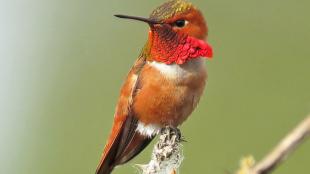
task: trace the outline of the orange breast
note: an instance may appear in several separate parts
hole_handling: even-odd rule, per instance
[[[157,124],[162,126],[166,125],[177,126],[185,121],[195,108],[203,92],[205,85],[207,75],[204,66],[204,62],[200,60],[193,60],[192,62],[181,65],[168,65],[160,64],[155,62],[146,64],[139,77],[140,88],[138,89],[133,101],[133,110],[140,121],[146,124]]]

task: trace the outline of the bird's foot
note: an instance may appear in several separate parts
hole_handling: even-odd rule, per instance
[[[160,136],[166,138],[162,141],[166,142],[170,140],[172,140],[174,142],[179,142],[183,141],[183,137],[182,137],[180,129],[179,129],[175,127],[167,126],[163,128],[162,127],[160,134],[161,135],[167,135],[165,136]]]

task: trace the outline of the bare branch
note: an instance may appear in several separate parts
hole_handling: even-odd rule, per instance
[[[250,174],[266,174],[271,172],[274,168],[278,166],[278,164],[282,162],[285,158],[301,144],[306,137],[310,135],[310,116],[307,117],[309,118],[307,118],[303,121],[291,132],[268,154],[263,160],[259,162],[251,169]]]
[[[264,159],[257,163],[256,164],[254,160],[251,156],[246,158],[241,161],[241,167],[237,173],[238,174],[266,174],[271,173],[273,169],[277,167],[284,159],[302,143],[304,139],[310,135],[310,116],[303,121],[284,138]],[[140,166],[142,168],[143,174],[176,174],[179,167],[183,159],[182,150],[181,139],[181,135],[179,130],[174,128],[167,127],[162,129],[159,140],[153,149],[152,158],[149,164]]]

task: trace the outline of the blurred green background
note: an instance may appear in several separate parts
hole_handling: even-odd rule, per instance
[[[112,124],[114,108],[123,79],[146,41],[148,26],[144,24],[116,19],[113,14],[120,13],[133,15],[146,16],[157,6],[165,1],[119,0],[108,1],[104,0],[0,0],[0,173],[19,174],[85,174],[94,172]],[[230,1],[208,0],[204,1],[192,0],[205,14],[210,29],[209,42],[214,46],[215,58],[208,62],[209,84],[197,110],[193,113],[191,118],[182,126],[182,131],[188,142],[184,144],[185,159],[181,169],[181,173],[203,173],[222,174],[236,169],[240,158],[245,155],[252,154],[258,159],[262,158],[283,136],[310,112],[310,47],[309,1],[303,0],[296,1],[286,0],[279,1],[261,0],[238,0]],[[310,140],[300,147],[275,173],[279,174],[310,173]],[[138,173],[131,165],[148,162],[152,145],[137,158],[128,164],[114,171],[119,174]]]

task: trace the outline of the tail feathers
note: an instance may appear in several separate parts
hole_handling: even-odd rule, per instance
[[[115,157],[117,153],[119,147],[118,146],[120,143],[121,136],[122,132],[121,132],[123,125],[124,121],[116,120],[115,121],[113,125],[111,133],[108,139],[107,143],[105,147],[99,164],[97,167],[96,174],[110,174],[114,168],[116,164],[114,164]]]
[[[137,124],[138,122],[136,118],[132,117],[128,117],[123,125],[120,127],[115,124],[113,127],[113,131],[118,130],[118,132],[111,134],[108,142],[106,146],[104,151],[103,156],[97,169],[96,174],[110,174],[113,170],[115,166],[123,164],[127,162],[133,158],[137,155],[151,142],[154,137],[150,137],[144,136],[137,132],[136,133]]]
[[[111,153],[107,155],[105,159],[103,160],[101,164],[98,168],[96,174],[110,174],[113,170],[115,167],[115,166],[123,164],[129,161],[135,157],[137,155],[151,142],[153,138],[143,136],[138,133],[135,133],[135,134],[130,142],[122,151],[119,156],[115,153],[118,152],[116,151],[121,152],[117,150],[113,152],[113,149],[110,150]]]
[[[102,158],[98,167],[97,166],[96,174],[110,174],[113,170],[116,164],[114,162],[114,158],[116,154],[117,150],[117,146],[113,146],[109,149],[108,154],[105,154],[103,158]],[[119,138],[115,141],[114,141],[117,145],[119,142]]]
[[[96,172],[96,174],[111,174],[115,166],[101,166]]]

